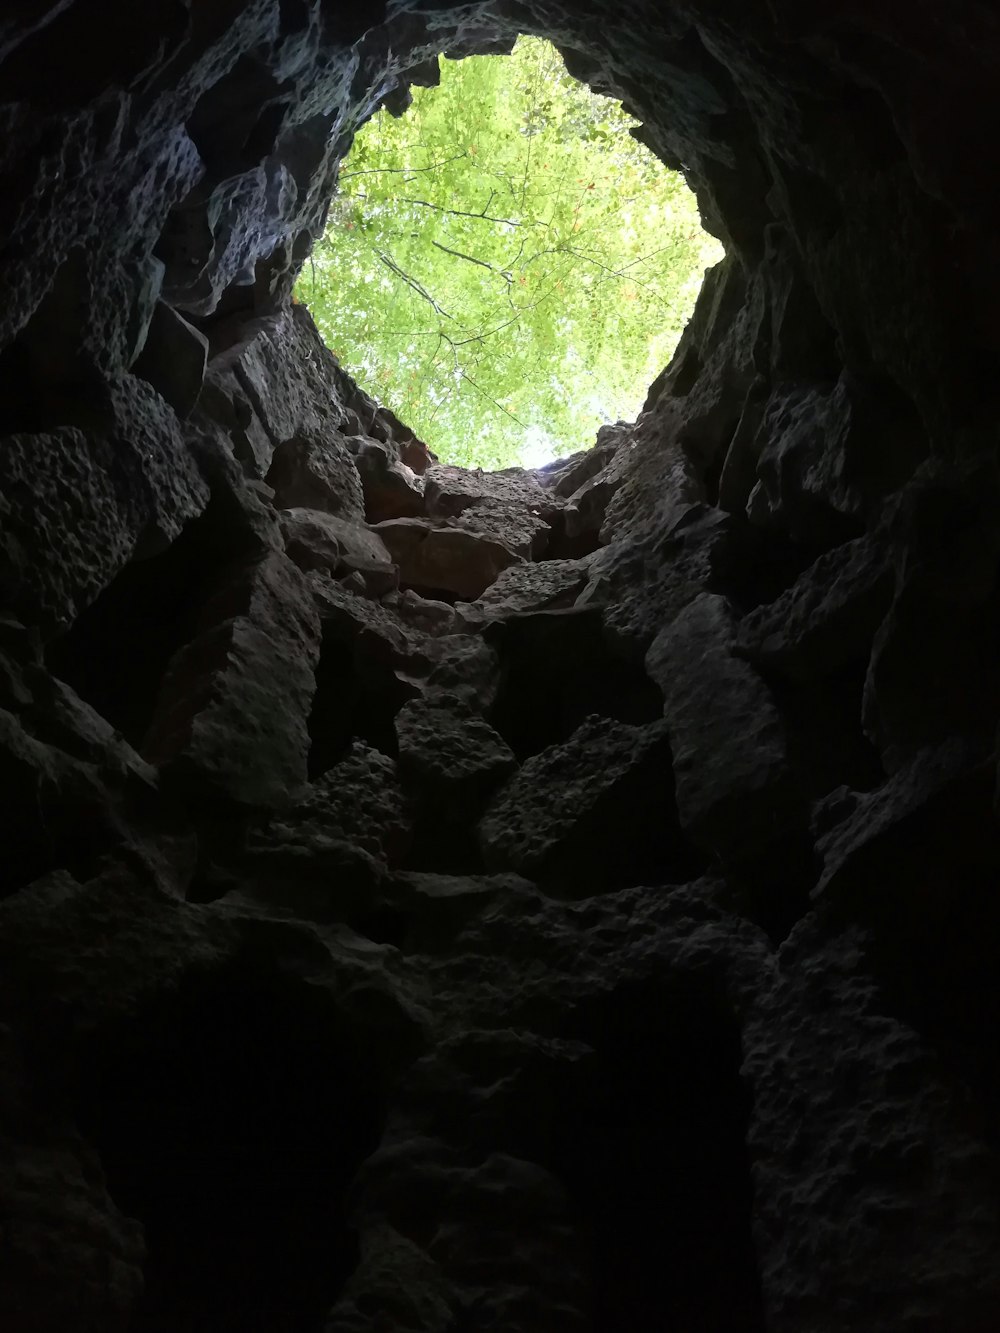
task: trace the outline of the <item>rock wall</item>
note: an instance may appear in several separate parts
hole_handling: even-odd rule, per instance
[[[0,883],[0,1316],[13,1333],[555,1332],[990,1333],[1000,1324],[998,846],[995,820],[1000,486],[996,457],[998,256],[991,160],[1000,21],[989,3],[798,6],[779,0],[476,4],[30,0],[0,17],[0,748],[4,840]],[[519,30],[552,36],[577,76],[626,99],[652,148],[687,175],[728,257],[708,275],[693,321],[639,414],[550,468],[485,475],[449,467],[349,379],[290,296],[356,127],[381,101],[402,112],[410,83],[434,82],[434,54],[505,51]]]

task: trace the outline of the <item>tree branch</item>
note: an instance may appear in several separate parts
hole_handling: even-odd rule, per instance
[[[479,213],[450,209],[425,200],[400,196],[398,201],[425,207],[448,215],[464,217],[480,220],[485,220],[515,227],[519,227],[525,224],[515,220],[488,214],[485,210]]]
[[[464,158],[467,154],[463,152],[425,167],[421,168],[404,167],[400,168],[378,168],[364,169],[344,174],[338,178],[338,184],[354,177],[367,174],[402,174],[407,175],[433,171],[454,161]]]
[[[462,258],[473,264],[484,267],[490,271],[502,277],[506,282],[509,288],[513,280],[512,274],[507,271],[499,269],[487,262],[446,246],[432,238],[431,243],[437,248],[453,256]]]
[[[439,315],[449,319],[454,319],[448,312],[444,311],[426,289],[415,279],[407,273],[388,256],[376,248],[375,253],[382,263],[427,301]]]

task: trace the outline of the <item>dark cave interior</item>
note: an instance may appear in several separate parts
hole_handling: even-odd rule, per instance
[[[1000,716],[997,251],[993,168],[1000,19],[988,0],[896,7],[689,0],[612,12],[602,0],[357,3],[309,0],[42,2],[10,5],[0,23],[0,760],[5,842],[0,872],[0,1321],[14,1333],[615,1333],[675,1327],[708,1333],[993,1333],[1000,1322],[1000,1015],[996,735]],[[616,422],[548,468],[488,474],[444,466],[330,354],[291,288],[318,235],[354,132],[380,105],[405,111],[410,85],[434,82],[437,56],[507,51],[520,31],[553,39],[576,77],[626,103],[650,148],[687,178],[727,257],[707,274],[693,319],[634,422]]]

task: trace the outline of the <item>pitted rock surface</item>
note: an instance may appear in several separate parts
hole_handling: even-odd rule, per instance
[[[993,157],[1000,30],[987,0],[902,5],[547,2],[340,7],[315,0],[222,0],[210,6],[43,0],[6,6],[0,20],[0,1096],[0,1324],[16,1333],[163,1330],[474,1333],[994,1333],[1000,1325],[997,754],[1000,683],[1000,484],[996,458],[999,269]],[[291,291],[322,231],[355,130],[380,108],[405,114],[412,85],[434,87],[438,56],[509,53],[520,30],[553,38],[574,75],[626,105],[642,141],[687,179],[727,256],[706,275],[693,316],[639,411],[541,469],[456,469],[353,381]]]

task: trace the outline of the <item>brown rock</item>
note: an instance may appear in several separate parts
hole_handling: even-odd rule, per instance
[[[480,595],[497,577],[502,570],[522,560],[515,551],[498,539],[474,533],[459,527],[435,527],[423,519],[397,519],[374,525],[374,531],[386,545],[394,562],[399,566],[401,583],[427,593],[445,592],[470,600]]]
[[[266,481],[274,489],[276,506],[284,509],[307,508],[327,512],[349,520],[364,521],[361,485],[351,455],[342,436],[333,431],[324,436],[298,435],[282,442],[275,450]]]

